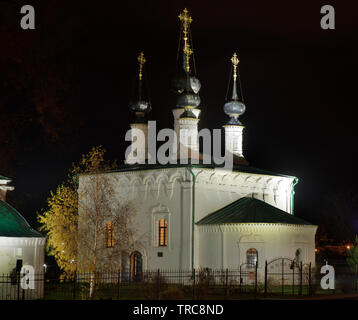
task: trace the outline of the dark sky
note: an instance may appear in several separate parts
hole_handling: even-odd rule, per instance
[[[202,113],[199,127],[220,128],[228,119],[223,111],[231,56],[237,50],[240,60],[240,72],[246,109],[241,121],[245,124],[244,147],[245,156],[252,166],[298,177],[299,183],[296,188],[295,209],[297,215],[317,224],[323,223],[322,212],[326,200],[334,194],[349,192],[357,193],[356,170],[357,123],[356,112],[358,8],[354,1],[192,1],[34,1],[4,1],[0,3],[0,112],[2,127],[0,138],[1,143],[0,174],[11,177],[16,188],[8,200],[36,227],[36,212],[45,206],[46,196],[65,178],[70,165],[92,146],[100,144],[108,149],[110,158],[123,160],[125,151],[124,134],[128,128],[130,115],[127,107],[137,69],[136,61],[139,51],[144,50],[147,60],[146,68],[153,107],[151,118],[157,120],[157,128],[172,127],[170,80],[175,71],[179,29],[178,14],[187,6],[194,20],[191,26],[198,76],[202,84],[200,93]],[[36,11],[36,30],[25,31],[20,28],[20,9],[22,4],[32,4]],[[333,5],[336,12],[336,30],[322,30],[320,26],[320,7],[326,4]]]

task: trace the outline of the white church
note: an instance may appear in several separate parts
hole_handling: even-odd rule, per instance
[[[150,164],[148,160],[148,126],[147,115],[151,108],[149,99],[144,97],[142,86],[142,76],[145,59],[143,53],[139,57],[138,95],[136,99],[130,103],[130,109],[135,116],[130,128],[141,130],[144,138],[142,150],[134,150],[126,160],[126,164],[117,170],[103,173],[115,183],[117,192],[116,201],[130,201],[135,203],[136,214],[134,219],[137,231],[132,251],[121,264],[134,276],[144,270],[164,269],[187,270],[202,268],[225,269],[237,269],[244,264],[249,267],[257,267],[258,272],[263,273],[266,262],[279,257],[289,258],[299,262],[315,264],[315,235],[317,227],[299,218],[294,215],[294,188],[298,181],[296,177],[266,171],[249,166],[243,154],[243,133],[244,125],[237,118],[245,112],[245,106],[239,97],[238,58],[235,53],[231,60],[232,64],[231,96],[224,105],[224,112],[231,118],[224,126],[226,151],[233,154],[234,162],[232,170],[221,169],[212,164],[203,164],[202,155],[199,151],[198,127],[201,110],[199,97],[200,83],[191,69],[191,57],[193,53],[191,46],[190,25],[192,20],[186,8],[179,16],[181,23],[181,31],[182,62],[179,75],[172,83],[177,97],[172,109],[174,120],[174,129],[178,138],[175,150],[186,148],[189,154],[189,163]],[[83,187],[87,179],[85,175],[79,177],[79,188]],[[199,159],[198,164],[193,164],[193,158]],[[179,153],[174,152],[176,160],[180,158]]]

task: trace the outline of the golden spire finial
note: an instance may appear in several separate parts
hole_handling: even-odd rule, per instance
[[[235,81],[237,77],[237,69],[239,62],[239,60],[236,53],[234,53],[232,58],[231,59],[232,64],[233,64],[234,71],[233,75]]]
[[[139,67],[139,80],[142,80],[142,75],[143,65],[145,64],[146,60],[144,56],[144,54],[142,51],[138,57]]]
[[[190,56],[193,52],[190,48],[188,35],[190,24],[193,21],[187,9],[185,8],[181,14],[179,16],[180,21],[182,22],[183,27],[183,31],[184,37],[183,35],[184,42],[184,46],[183,51],[185,55],[186,59],[186,70],[189,74],[190,68],[190,63],[189,65]]]

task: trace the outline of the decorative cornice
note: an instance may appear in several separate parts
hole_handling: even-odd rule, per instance
[[[0,237],[0,246],[4,246],[8,245],[13,246],[13,245],[24,246],[32,246],[43,245],[43,247],[46,243],[46,239],[45,237],[39,238],[16,237]]]
[[[197,184],[203,184],[209,186],[211,185],[216,188],[218,185],[237,188],[240,187],[240,189],[245,188],[249,189],[251,188],[260,190],[265,189],[269,190],[272,192],[276,190],[291,190],[291,185],[293,178],[289,177],[273,176],[261,174],[249,173],[233,171],[216,170],[212,169],[202,168],[198,169],[194,168],[193,170],[196,174],[197,178]]]
[[[220,185],[220,190],[223,188],[229,192],[237,193],[241,196],[259,192],[277,196],[283,192],[291,192],[293,177],[285,177],[225,170],[217,170],[210,168],[191,168],[196,176],[196,186],[204,185],[210,189],[217,190]],[[131,170],[119,172],[103,173],[103,175],[110,175],[110,179],[124,189],[132,189],[131,193],[135,193],[135,189],[139,190],[141,188],[146,190],[146,195],[151,194],[155,197],[159,197],[159,189],[164,188],[165,193],[171,198],[174,191],[174,183],[178,181],[183,184],[183,182],[187,182],[191,185],[190,179],[186,174],[186,167],[175,167],[173,168],[163,168],[136,170]],[[88,175],[80,176],[80,189],[85,180]]]
[[[295,225],[289,224],[267,223],[241,223],[239,224],[228,224],[206,225],[197,225],[198,229],[203,232],[238,232],[243,233],[248,232],[271,231],[294,231],[311,230],[315,231],[318,227],[314,225]]]
[[[151,196],[155,198],[159,198],[159,193],[163,190],[167,197],[171,199],[173,195],[175,182],[180,182],[187,181],[185,173],[185,167],[181,168],[167,168],[152,170],[141,170],[118,172],[114,172],[110,174],[110,178],[114,184],[117,184],[123,190],[131,191],[131,197],[135,198],[139,190],[144,190],[144,198]],[[81,192],[87,176],[83,176],[84,180],[80,179],[80,185],[79,192]]]

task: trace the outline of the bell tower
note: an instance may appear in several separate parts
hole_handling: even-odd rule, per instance
[[[175,105],[172,111],[174,118],[174,127],[177,137],[177,154],[173,156],[176,158],[180,158],[183,151],[182,155],[186,155],[190,158],[199,158],[199,152],[198,126],[200,111],[197,107],[200,105],[200,98],[198,94],[200,88],[200,81],[194,76],[195,72],[195,63],[194,66],[194,73],[192,72],[191,63],[191,58],[194,52],[191,46],[192,39],[191,38],[190,25],[193,21],[186,7],[179,16],[181,24],[181,29],[180,38],[182,38],[182,45],[179,40],[179,50],[181,45],[182,47],[183,60],[177,76],[173,82],[173,87],[177,94]]]
[[[238,57],[236,53],[234,53],[231,59],[233,74],[233,81],[231,99],[225,103],[224,107],[224,111],[231,119],[223,126],[225,131],[225,146],[226,150],[230,152],[235,156],[240,158],[244,158],[242,145],[243,139],[243,133],[244,127],[238,119],[240,115],[244,114],[246,107],[245,105],[241,100],[240,102],[237,90],[238,68],[239,61]],[[241,94],[241,99],[242,101],[242,92]]]
[[[129,104],[129,110],[133,113],[134,117],[130,125],[132,130],[132,134],[131,138],[132,146],[135,145],[136,149],[132,150],[128,155],[125,162],[131,164],[140,163],[144,163],[148,158],[148,125],[147,114],[151,111],[151,107],[150,98],[145,95],[143,79],[144,65],[146,62],[146,60],[143,52],[141,52],[137,58],[138,64],[138,78],[136,92],[133,100]]]

